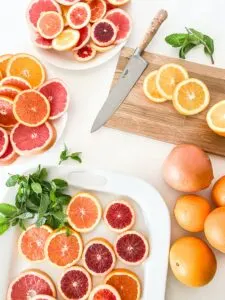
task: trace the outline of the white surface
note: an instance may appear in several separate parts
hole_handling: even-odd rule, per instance
[[[91,170],[77,170],[72,166],[68,167],[62,166],[57,168],[57,167],[48,168],[50,178],[63,178],[70,183],[70,194],[74,195],[83,188],[93,191],[97,196],[103,208],[104,208],[111,202],[116,199],[129,199],[136,212],[136,223],[133,229],[140,231],[151,241],[150,257],[140,266],[129,268],[139,275],[144,284],[143,299],[154,299],[163,300],[165,296],[168,254],[170,241],[170,219],[167,207],[160,195],[152,186],[141,180],[131,177],[108,172]],[[43,263],[31,263],[27,261],[16,251],[19,231],[10,230],[11,232],[3,236],[0,251],[0,260],[3,264],[5,272],[0,272],[0,290],[5,295],[7,288],[7,281],[11,282],[20,272],[28,269],[37,268],[47,272],[57,283],[62,273],[62,269],[55,267],[47,261]],[[113,244],[118,234],[109,231],[102,219],[94,231],[87,234],[82,234],[82,238],[85,243],[94,238],[99,236],[104,237]],[[15,195],[15,189],[9,189],[4,198],[4,202],[14,199]],[[116,268],[126,268],[126,265],[117,260]],[[102,283],[103,278],[95,278],[93,284],[97,285]],[[11,251],[6,250],[11,244]],[[151,199],[151,201],[146,202],[146,199]],[[28,173],[34,170],[28,169]]]
[[[56,163],[64,141],[73,151],[83,151],[84,166],[108,170],[113,170],[140,177],[154,185],[163,196],[172,212],[176,198],[179,194],[170,189],[163,181],[161,174],[161,165],[173,146],[168,144],[104,128],[94,134],[90,135],[90,129],[98,111],[104,102],[108,93],[116,63],[116,58],[99,68],[90,71],[78,72],[63,71],[49,66],[55,75],[65,80],[71,88],[72,102],[67,129],[61,143],[50,152],[41,156],[26,160],[28,165],[30,161],[37,163],[45,162],[50,163]],[[177,50],[170,47],[163,40],[166,35],[178,31],[183,31],[185,26],[190,26],[200,30],[214,37],[216,46],[215,56],[216,66],[225,67],[225,46],[224,39],[225,33],[224,18],[225,4],[224,0],[174,0],[134,0],[133,16],[135,21],[135,27],[129,44],[134,47],[140,40],[151,19],[159,8],[168,8],[169,18],[149,47],[151,51],[177,57]],[[24,14],[28,1],[8,0],[2,3],[0,14],[1,38],[0,53],[23,51],[35,53],[29,40],[29,35]],[[205,287],[197,289],[188,288],[176,281],[170,272],[168,279],[166,300],[224,300],[224,281],[225,271],[224,256],[215,251],[218,263],[218,269],[214,280]],[[225,158],[211,156],[213,163],[215,178],[225,174]],[[202,50],[196,49],[187,57],[195,62],[209,63],[209,59],[202,54]],[[5,190],[4,183],[8,172],[13,172],[13,168],[0,168],[1,194]],[[172,224],[172,240],[186,233],[180,229],[173,219]],[[202,193],[209,196],[209,191]]]

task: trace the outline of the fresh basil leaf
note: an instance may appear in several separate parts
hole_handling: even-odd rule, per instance
[[[8,222],[7,218],[4,216],[0,215],[0,225],[4,224]]]
[[[56,189],[66,189],[68,187],[68,183],[64,180],[60,179],[54,179],[53,178],[52,183],[53,181],[56,187]]]
[[[37,194],[41,194],[42,192],[42,188],[40,184],[36,182],[33,182],[31,185],[32,190]]]
[[[188,36],[188,34],[179,33],[175,33],[175,34],[168,35],[165,39],[165,41],[173,47],[181,47],[187,38]]]
[[[50,200],[53,202],[57,201],[56,200],[56,195],[54,190],[50,191]]]
[[[39,180],[42,181],[45,179],[46,179],[46,178],[48,175],[47,169],[46,168],[42,168],[40,171],[39,176]]]
[[[39,208],[39,206],[38,206],[29,199],[26,201],[26,207],[28,211],[33,212],[38,212]]]
[[[62,204],[63,206],[68,205],[71,199],[71,196],[70,195],[62,194],[60,195],[56,195],[57,201],[58,202]]]
[[[45,217],[42,217],[38,218],[38,219],[35,224],[36,224],[37,227],[40,227],[46,223],[47,218]]]
[[[9,204],[4,203],[0,203],[0,213],[7,217],[11,217],[16,214],[17,210],[18,209],[14,206]]]
[[[34,217],[34,214],[29,212],[25,212],[23,213],[19,215],[18,214],[18,219],[22,220],[26,220],[31,219]]]
[[[9,223],[3,223],[1,224],[0,225],[0,235],[2,235],[9,229],[10,225]]]
[[[20,179],[20,176],[18,175],[14,175],[10,176],[6,182],[6,186],[8,187],[12,187],[16,185],[17,184],[19,179]]]
[[[23,220],[21,219],[19,219],[19,223],[18,221],[19,225],[19,226],[24,232],[26,229],[26,227]]]
[[[38,213],[39,213],[39,216],[43,216],[45,214],[48,209],[49,203],[50,205],[50,200],[48,195],[46,194],[42,194],[41,197],[40,205]]]
[[[53,211],[52,216],[61,223],[64,223],[66,220],[66,216],[63,211],[56,211],[58,212],[54,212]]]
[[[75,152],[77,153],[72,153],[70,157],[71,157],[71,159],[78,161],[76,162],[82,163],[82,158],[81,160],[80,155],[83,153],[79,152]]]
[[[57,187],[54,181],[51,181],[51,187],[52,191],[56,192],[55,191],[57,190]]]

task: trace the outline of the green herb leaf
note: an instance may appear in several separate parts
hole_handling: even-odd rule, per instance
[[[75,152],[77,153],[73,153],[70,155],[71,159],[75,160],[80,163],[82,163],[82,158],[81,160],[80,155],[83,153],[79,152]]]
[[[36,223],[35,223],[37,227],[40,227],[46,223],[47,218],[45,217],[41,217],[39,218],[38,219]]]
[[[62,190],[67,188],[68,187],[68,183],[65,181],[61,179],[54,179],[53,178],[52,183],[53,181],[56,187],[56,189],[58,189]]]
[[[204,35],[204,41],[206,45],[205,44],[204,50],[206,54],[210,56],[212,63],[213,65],[214,63],[213,55],[214,53],[214,42],[212,38],[206,35]]]
[[[11,176],[10,176],[6,182],[6,186],[8,187],[12,187],[16,185],[18,182],[20,178],[20,176],[18,175],[13,175]]]
[[[29,212],[24,212],[26,213],[23,213],[19,215],[18,214],[18,219],[22,220],[26,220],[31,219],[34,217],[34,214]]]
[[[0,235],[4,234],[8,229],[9,229],[10,225],[9,223],[4,223],[0,224]]]
[[[60,211],[52,213],[52,216],[58,221],[63,224],[65,223],[66,219],[66,215],[63,213],[65,212]]]
[[[17,212],[17,208],[15,206],[8,204],[4,203],[0,203],[0,213],[7,217],[11,217],[14,216]]]
[[[204,39],[204,35],[200,32],[192,28],[187,28],[185,29],[189,32],[187,33],[192,33],[195,37],[201,41]]]
[[[64,161],[69,159],[70,158],[77,161],[77,162],[81,163],[82,161],[80,157],[81,153],[82,152],[78,152],[72,153],[70,154],[68,149],[65,143],[64,148],[64,150],[62,151],[60,155],[60,159],[59,164],[60,164]]]
[[[0,225],[4,224],[8,222],[7,218],[4,216],[0,215]]]
[[[71,199],[71,196],[70,195],[62,194],[60,195],[56,195],[57,201],[58,202],[62,204],[63,206],[68,205]]]
[[[19,223],[19,227],[23,230],[25,231],[26,229],[26,227],[23,220],[21,218],[18,223]]]
[[[184,59],[186,58],[186,54],[197,45],[189,43],[187,44],[182,47],[181,48],[179,52],[179,57]]]
[[[40,184],[36,182],[33,182],[31,185],[32,190],[37,194],[41,194],[42,192],[42,188]]]
[[[66,233],[67,237],[71,235],[72,233],[70,228],[68,227],[66,227]]]
[[[175,33],[170,35],[165,38],[165,41],[173,47],[181,47],[187,38],[188,36],[188,34],[180,33]]]
[[[40,214],[38,215],[42,217],[46,212],[47,212],[49,204],[50,204],[50,199],[48,195],[46,194],[42,194],[41,197],[40,205],[38,213]]]

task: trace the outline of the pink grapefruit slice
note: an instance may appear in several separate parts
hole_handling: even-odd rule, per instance
[[[81,0],[57,0],[55,1],[62,5],[69,6],[71,6],[75,4]]]
[[[89,42],[91,35],[91,26],[89,23],[88,25],[84,27],[79,30],[80,34],[80,37],[78,42],[74,48],[73,47],[73,51],[76,51],[82,48]]]
[[[52,49],[52,41],[54,40],[43,38],[37,31],[35,38],[33,39],[33,43],[38,47],[44,49]]]
[[[9,98],[4,96],[0,96],[0,126],[7,128],[13,127],[17,122],[17,121],[14,116],[13,111],[13,101]]]
[[[27,231],[23,231],[19,238],[18,245],[19,251],[24,257],[30,261],[37,262],[45,260],[45,256],[44,249],[46,241],[52,232],[53,232],[51,228],[45,225],[44,225],[40,227],[36,227],[36,225],[32,225],[25,230]]]
[[[97,22],[98,21],[104,17],[106,13],[107,7],[106,2],[103,0],[92,0],[89,5],[90,5],[91,11],[91,15],[90,22],[93,23]]]
[[[6,130],[0,127],[0,158],[5,153],[9,144],[9,138]]]
[[[26,90],[31,89],[31,85],[30,84],[27,80],[20,77],[14,76],[8,76],[1,80],[0,85],[3,86],[11,86],[17,88],[21,90]]]
[[[25,300],[32,299],[33,296],[44,294],[44,295],[56,297],[56,290],[54,285],[50,277],[45,273],[38,270],[28,270],[24,272],[23,272],[16,278],[13,281],[10,285],[8,289],[7,298],[7,300]]]
[[[4,96],[10,98],[11,100],[15,100],[14,99],[18,94],[21,90],[15,87],[11,86],[0,86],[0,96]]]
[[[50,114],[49,119],[53,120],[58,118],[62,116],[67,110],[69,105],[69,99],[68,90],[64,82],[58,79],[54,79],[46,82],[39,88],[39,92],[45,96],[48,100],[50,104]]]
[[[37,24],[38,20],[43,12],[54,11],[60,13],[61,13],[61,9],[59,4],[53,0],[32,0],[27,10],[27,18],[30,25],[36,30],[37,28]]]
[[[135,222],[135,213],[133,207],[126,201],[120,200],[110,203],[106,208],[104,214],[104,220],[105,222],[112,231],[119,233],[126,231],[132,228]]]
[[[113,287],[107,284],[103,284],[103,285],[96,286],[92,291],[90,295],[89,300],[121,300],[121,298],[117,290]]]
[[[10,165],[16,161],[19,156],[14,150],[11,143],[10,138],[9,141],[8,146],[7,148],[3,155],[0,156],[0,166],[5,166]]]
[[[117,28],[118,29],[117,36],[115,42],[117,44],[118,44],[128,39],[131,33],[132,27],[132,22],[131,18],[128,13],[123,10],[119,8],[115,8],[117,9],[110,10],[106,15],[106,19],[110,20]]]
[[[32,300],[55,300],[57,299],[51,296],[43,295],[38,295],[34,297],[33,296]]]
[[[93,24],[91,33],[91,37],[94,43],[99,46],[104,47],[108,46],[112,44],[113,44],[117,37],[117,28],[111,21],[104,19]]]
[[[57,137],[56,131],[54,127],[51,123],[47,122],[37,127],[28,127],[22,124],[18,124],[11,130],[10,138],[14,151],[18,154],[22,156],[28,156],[40,153],[46,151],[53,146],[56,140],[56,135]]]
[[[67,20],[70,27],[74,29],[80,29],[88,25],[89,22],[91,17],[91,11],[90,7],[87,3],[81,2],[77,2],[79,3],[74,4],[69,10],[67,14]]]
[[[41,36],[46,39],[53,39],[56,37],[63,31],[64,27],[64,23],[63,18],[61,14],[57,12],[49,11],[51,12],[46,12],[42,13],[39,19],[38,18],[37,27],[38,31]]]
[[[58,287],[61,294],[65,300],[83,300],[87,299],[91,291],[92,287],[92,282],[91,277],[87,271],[82,267],[78,266],[74,266],[69,268],[64,271],[60,280],[59,285]]]
[[[117,239],[114,245],[114,249],[116,254],[120,261],[121,261],[125,264],[130,265],[136,266],[134,265],[139,265],[143,262],[144,262],[147,257],[149,253],[149,246],[147,241],[145,237],[141,234],[135,231],[129,231],[122,233]]]
[[[88,242],[84,249],[83,256],[83,262],[86,269],[94,276],[104,276],[111,272],[115,265],[116,261],[115,253],[114,252],[111,244],[106,240],[102,238],[96,238]]]
[[[89,61],[95,57],[97,52],[96,51],[90,44],[89,45],[85,45],[85,46],[78,50],[73,53],[74,54],[74,58],[78,61],[82,62],[86,62]]]

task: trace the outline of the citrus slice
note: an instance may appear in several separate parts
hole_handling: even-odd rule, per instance
[[[91,231],[97,226],[101,219],[102,211],[100,204],[97,198],[89,193],[81,192],[82,193],[78,193],[75,197],[73,197],[68,206],[67,209],[68,222],[73,229],[79,232],[89,232]]]
[[[0,157],[5,153],[9,144],[9,138],[6,130],[0,127]]]
[[[74,29],[80,29],[88,25],[89,22],[91,17],[91,11],[90,7],[87,3],[79,2],[75,4],[74,4],[69,10],[67,14],[67,21],[70,27]]]
[[[0,96],[0,126],[7,128],[9,127],[13,127],[17,122],[17,121],[14,116],[13,111],[13,101],[9,98],[4,96]]]
[[[15,100],[13,99],[17,96],[20,91],[21,90],[17,88],[12,86],[0,86],[0,96],[4,96],[10,98],[11,100]]]
[[[109,285],[105,284],[97,286],[92,290],[92,291],[89,297],[89,300],[121,300],[121,298],[117,290],[113,287]]]
[[[1,56],[0,57],[0,71],[2,75],[3,79],[6,75],[6,70],[9,59],[13,56],[10,54],[6,54]]]
[[[225,136],[225,100],[223,100],[219,102],[211,107],[207,114],[207,122],[209,127],[217,134],[223,136]]]
[[[140,280],[137,275],[129,270],[125,269],[116,269],[109,273],[104,280],[105,284],[107,284],[113,286],[119,293],[121,297],[121,300],[139,300],[141,297],[141,285]]]
[[[101,19],[105,16],[107,8],[106,2],[103,0],[92,0],[89,5],[91,10],[91,15],[90,22],[93,23],[100,20]]]
[[[14,162],[16,161],[19,156],[14,150],[11,143],[10,138],[9,141],[8,146],[3,155],[0,156],[0,166],[5,166],[10,165]],[[0,142],[1,144],[1,140]]]
[[[95,49],[90,46],[92,45],[86,45],[80,49],[76,51],[74,51],[74,57],[77,61],[84,62],[90,61],[92,59],[96,56],[96,51]]]
[[[123,233],[119,236],[118,237],[114,245],[114,247],[117,257],[124,263],[128,265],[140,265],[147,257],[149,253],[149,246],[147,241],[145,237],[141,234],[135,231],[128,231],[124,233]]]
[[[44,295],[38,295],[34,297],[32,297],[32,300],[56,300],[56,298],[50,296]]]
[[[73,267],[66,269],[63,273],[58,286],[60,292],[63,297],[63,299],[68,300],[83,300],[87,299],[91,291],[92,287],[92,282],[91,277],[87,271],[82,267],[78,266],[73,266]]]
[[[26,91],[20,92],[14,100],[13,105],[13,111],[14,115],[18,122],[26,126],[31,127],[36,127],[41,125],[45,123],[48,118],[50,114],[50,104],[47,98],[39,92],[35,90],[28,90]]]
[[[104,47],[108,46],[114,43],[116,39],[117,35],[117,31],[118,31],[116,27],[111,21],[104,19],[103,19],[93,24],[91,33],[91,37],[94,43],[99,46]]]
[[[50,12],[52,11],[48,12],[42,13],[37,23],[37,27],[38,31],[42,37],[48,39],[52,39],[56,37],[62,32],[64,27],[64,23],[62,15],[57,12]]]
[[[83,254],[83,262],[85,267],[89,272],[90,273],[95,276],[104,276],[109,273],[111,272],[114,267],[116,262],[116,258],[111,244],[106,240],[102,238],[96,238],[90,241],[89,241],[85,247]]]
[[[173,104],[176,110],[180,113],[184,115],[194,115],[199,113],[203,111],[209,104],[210,100],[210,96],[209,91],[206,85],[201,81],[197,79],[191,78],[193,79],[188,79],[179,83],[176,87],[174,91],[173,98]]]
[[[91,26],[89,23],[88,25],[84,27],[79,30],[80,36],[79,40],[75,47],[74,49],[73,47],[73,51],[74,51],[78,50],[82,48],[89,42],[91,35]]]
[[[185,68],[180,65],[170,63],[172,64],[166,64],[161,67],[156,75],[156,87],[161,96],[166,99],[171,100],[172,100],[174,90],[175,90],[176,85],[184,80],[188,79],[189,76],[187,70],[186,72]]]
[[[115,6],[121,6],[126,4],[131,1],[129,0],[107,0],[109,3]]]
[[[152,101],[157,103],[161,103],[166,101],[168,100],[160,95],[156,87],[156,75],[158,71],[157,70],[149,73],[146,77],[143,84],[143,89],[145,94],[148,99]]]
[[[52,49],[52,41],[53,40],[44,38],[37,32],[36,31],[35,38],[34,36],[33,41],[34,45],[40,48],[45,49]]]
[[[8,76],[10,77],[5,77],[5,78],[1,80],[0,85],[3,86],[8,86],[17,88],[21,90],[26,90],[31,89],[31,85],[30,84],[27,80],[20,77],[14,76]]]
[[[18,244],[19,250],[20,253],[27,259],[31,261],[35,261],[35,262],[44,260],[46,258],[45,256],[44,249],[47,238],[49,237],[53,230],[49,227],[44,225],[40,227],[36,227],[36,225],[32,225],[25,230],[27,231],[23,231],[19,238]]]
[[[134,225],[135,221],[135,213],[133,207],[127,202],[122,200],[118,200],[108,204],[108,205],[105,210],[104,215],[104,220],[111,230],[117,232],[123,232],[129,230]]]
[[[56,297],[56,290],[54,285],[50,277],[45,273],[38,270],[29,270],[23,272],[16,278],[14,280],[10,285],[8,289],[7,298],[7,300],[26,300],[30,299],[35,296],[38,295],[44,294],[44,295]]]
[[[46,123],[37,127],[28,127],[22,124],[17,124],[12,130],[10,135],[10,139],[14,150],[18,154],[22,156],[28,156],[40,153],[46,151],[53,146],[56,140],[57,135],[56,131],[54,127],[51,123],[47,122]]]
[[[114,43],[113,45],[110,45],[105,47],[101,47],[92,42],[90,42],[90,46],[98,52],[103,53],[108,51],[115,47]]]
[[[67,14],[70,8],[70,6],[62,5],[61,4],[62,15],[64,24],[64,28],[65,27],[69,25],[67,19]]]
[[[68,267],[72,266],[77,263],[80,259],[82,255],[83,247],[82,239],[78,233],[72,230],[71,229],[69,235],[66,229],[62,229],[62,230],[52,233],[48,239],[45,246],[45,251],[46,255],[51,263],[59,267]]]
[[[7,71],[6,69],[7,76],[17,76],[27,80],[31,85],[34,89],[38,87],[44,82],[46,77],[46,73],[44,68],[40,62],[39,60],[32,56],[27,54],[17,54],[12,57],[9,61],[7,67]]]
[[[75,46],[78,42],[80,37],[80,35],[79,31],[70,29],[65,29],[60,35],[54,39],[53,38],[52,46],[55,50],[60,51],[65,51],[70,49]]]
[[[62,5],[67,6],[71,6],[76,3],[80,1],[81,0],[57,0],[55,1]]]

